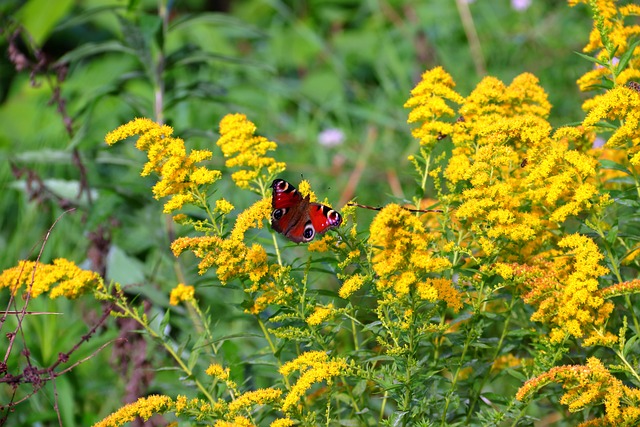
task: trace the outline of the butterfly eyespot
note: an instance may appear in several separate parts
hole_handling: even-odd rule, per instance
[[[285,181],[281,179],[277,179],[273,181],[271,186],[277,191],[280,192],[284,192],[289,188],[289,184]]]
[[[287,209],[282,208],[284,209],[274,209],[272,213],[272,219],[275,220],[279,220],[283,217],[287,210]]]
[[[327,214],[327,218],[332,225],[338,225],[342,222],[342,218],[340,214],[336,211],[334,210],[330,210]]]
[[[305,225],[305,228],[303,234],[304,239],[307,241],[312,240],[315,235],[315,230],[312,225],[311,222],[310,222]]]

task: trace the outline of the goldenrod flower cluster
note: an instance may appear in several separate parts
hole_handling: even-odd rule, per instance
[[[313,313],[307,317],[306,322],[311,326],[318,326],[324,321],[336,312],[336,310],[332,304],[328,304],[327,306],[320,306],[316,307]]]
[[[221,171],[211,170],[203,166],[196,165],[212,157],[212,152],[208,150],[193,150],[187,155],[184,141],[179,138],[172,137],[173,129],[166,125],[161,125],[144,118],[140,118],[123,125],[106,135],[105,140],[110,146],[133,135],[139,135],[136,147],[141,151],[147,152],[148,160],[143,169],[141,175],[146,176],[153,172],[159,175],[161,179],[153,188],[153,192],[156,199],[171,196],[164,206],[164,212],[169,213],[182,208],[186,204],[194,204],[202,206],[199,187],[213,183],[221,178]]]
[[[573,6],[579,3],[587,3],[596,9],[594,14],[596,18],[589,39],[589,43],[583,48],[583,52],[594,54],[597,59],[608,66],[597,65],[594,69],[588,72],[577,81],[578,85],[582,91],[592,90],[602,83],[603,78],[614,79],[610,67],[616,67],[618,59],[627,53],[630,48],[630,42],[632,35],[640,33],[640,26],[636,18],[640,13],[640,4],[630,4],[622,6],[617,6],[618,0],[570,0],[569,4]],[[632,80],[640,79],[640,48],[636,47],[635,51],[632,55],[627,67],[618,74],[615,80],[615,85],[623,85]],[[609,57],[615,51],[616,57]]]
[[[370,231],[369,243],[373,249],[372,268],[379,278],[375,283],[377,290],[390,299],[403,299],[411,292],[417,293],[422,299],[433,302],[439,299],[444,299],[435,286],[433,281],[427,280],[428,274],[442,271],[451,267],[451,263],[445,258],[433,255],[433,249],[430,245],[435,237],[426,231],[420,219],[396,204],[390,204],[380,211],[371,224]],[[360,282],[361,277],[347,281],[349,289]],[[451,286],[447,292],[449,301],[455,292]],[[348,294],[351,290],[344,289],[343,294]]]
[[[530,241],[542,225],[540,219],[527,208],[527,191],[521,178],[525,171],[520,166],[524,158],[522,152],[525,147],[540,144],[548,138],[550,126],[545,119],[550,109],[546,95],[532,74],[521,74],[508,87],[493,77],[484,78],[467,98],[463,99],[459,111],[461,117],[452,128],[451,137],[455,147],[444,173],[451,189],[462,188],[462,192],[454,190],[447,203],[460,203],[454,215],[459,219],[473,219],[470,228],[478,234],[478,241],[484,253],[489,254],[495,250],[493,242],[502,237],[515,242]]]
[[[494,77],[485,77],[464,101],[459,113],[464,118],[456,123],[452,137],[455,146],[452,157],[444,171],[444,175],[453,191],[448,198],[448,203],[459,204],[455,212],[455,218],[469,222],[469,227],[477,236],[477,242],[485,255],[492,255],[504,245],[513,244],[521,245],[534,239],[543,226],[543,219],[531,207],[531,184],[523,179],[529,170],[535,170],[538,157],[534,155],[533,147],[549,146],[549,135],[551,127],[546,120],[550,110],[546,95],[534,75],[526,73],[515,78],[508,87]],[[522,167],[523,162],[534,165]]]
[[[219,380],[226,384],[229,389],[233,391],[237,391],[237,386],[235,382],[230,379],[230,369],[223,367],[219,364],[215,363],[211,363],[204,373]]]
[[[115,427],[123,425],[128,422],[134,421],[137,417],[141,417],[145,421],[155,414],[163,414],[175,408],[173,400],[170,397],[162,395],[153,395],[141,398],[135,402],[124,406],[101,421],[93,425],[93,427]]]
[[[496,271],[507,280],[517,279],[523,282],[525,288],[524,301],[537,308],[530,320],[544,323],[551,327],[550,336],[551,343],[559,343],[569,336],[583,340],[583,345],[609,345],[617,341],[617,337],[609,332],[604,331],[604,327],[614,307],[612,303],[605,300],[599,287],[598,278],[607,273],[608,269],[600,264],[603,257],[593,240],[580,234],[572,234],[563,238],[557,245],[565,250],[564,254],[556,254],[552,261],[541,261],[535,266],[516,266],[500,265],[496,267]]]
[[[217,276],[223,284],[235,278],[248,278],[253,281],[259,281],[268,271],[266,252],[262,246],[254,243],[250,248],[242,242],[234,239],[226,239],[216,236],[203,236],[199,237],[185,237],[177,239],[172,243],[171,248],[176,257],[186,250],[190,250],[202,260],[199,264],[199,271],[201,275],[213,266],[217,267]]]
[[[283,376],[287,376],[296,371],[300,371],[300,376],[285,398],[282,405],[282,410],[286,413],[290,413],[303,395],[313,384],[325,381],[330,385],[335,377],[348,374],[348,365],[345,359],[339,358],[330,358],[326,353],[319,351],[313,351],[304,353],[294,360],[286,363],[280,368],[280,372]]]
[[[267,405],[277,403],[282,393],[279,389],[260,389],[242,394],[230,403],[221,400],[211,404],[199,398],[189,399],[185,396],[180,395],[174,400],[168,396],[160,395],[153,395],[139,399],[135,402],[124,406],[101,421],[95,424],[94,427],[117,427],[132,421],[139,417],[146,421],[154,415],[159,414],[173,413],[177,416],[186,415],[200,421],[216,419],[215,426],[242,426],[251,427],[255,426],[250,419],[239,412],[249,413],[255,405]],[[287,427],[287,419],[282,419],[278,425]]]
[[[195,292],[195,288],[192,286],[184,285],[183,283],[180,283],[171,291],[170,296],[170,305],[177,305],[181,302],[186,301],[184,302],[189,302],[194,300]]]
[[[35,298],[42,294],[50,291],[49,296],[52,299],[63,296],[69,299],[74,299],[88,291],[92,291],[103,284],[101,278],[97,273],[81,269],[72,262],[63,258],[55,259],[52,264],[44,264],[31,261],[20,261],[18,265],[3,271],[0,275],[0,289],[8,288],[14,296],[24,286],[23,292],[29,292],[31,298]]]
[[[568,405],[569,411],[574,412],[584,409],[588,406],[604,404],[605,410],[604,416],[581,423],[578,427],[613,426],[631,426],[640,424],[640,390],[625,385],[608,371],[601,361],[594,356],[587,360],[587,366],[574,365],[554,367],[549,371],[526,382],[518,391],[516,398],[522,401],[528,399],[534,392],[551,383],[561,383],[566,392],[559,401],[563,404]]]
[[[412,109],[407,122],[411,123],[420,122],[420,126],[412,131],[413,136],[419,140],[421,145],[427,148],[431,148],[445,136],[451,134],[453,127],[452,123],[439,120],[444,116],[454,117],[455,113],[454,109],[446,103],[448,101],[458,104],[462,103],[463,97],[453,90],[455,83],[450,75],[441,67],[437,67],[424,73],[420,82],[411,92],[411,96],[404,106]]]
[[[231,413],[235,413],[253,407],[251,406],[270,404],[278,401],[282,393],[282,390],[268,388],[266,389],[260,389],[253,391],[249,391],[242,394],[233,401],[228,404],[228,409]]]
[[[620,124],[606,142],[606,147],[617,148],[626,148],[630,163],[636,167],[640,166],[640,93],[626,86],[619,86],[585,102],[583,107],[589,112],[582,124],[588,129],[596,129],[602,120]]]
[[[237,416],[232,420],[234,421],[217,420],[213,426],[216,427],[255,427],[255,425],[247,418],[243,416]]]
[[[258,283],[254,283],[250,286],[245,288],[245,292],[251,295],[251,299],[253,302],[252,306],[244,311],[253,314],[258,314],[264,311],[270,304],[285,305],[291,304],[294,298],[294,290],[295,282],[291,276],[291,268],[277,265],[269,265],[269,270],[268,279]]]
[[[227,167],[241,167],[242,169],[232,174],[232,178],[238,187],[245,189],[251,188],[251,183],[257,181],[260,176],[263,182],[267,182],[285,169],[286,165],[282,162],[276,162],[273,158],[265,156],[267,152],[275,150],[277,146],[276,142],[270,141],[263,137],[255,135],[257,127],[242,114],[229,114],[220,121],[220,137],[217,144],[221,149],[225,157],[229,158],[225,163]]]
[[[597,160],[590,155],[574,150],[569,149],[568,140],[579,140],[583,134],[583,129],[565,127],[558,130],[549,141],[549,146],[538,146],[529,151],[534,159],[531,167],[523,182],[530,190],[525,193],[534,205],[540,206],[543,210],[539,215],[554,223],[560,224],[570,216],[576,216],[583,212],[604,204],[608,197],[601,195],[595,184]],[[542,215],[545,211],[551,214]]]
[[[339,291],[339,297],[346,299],[361,288],[364,284],[367,278],[363,275],[358,273],[349,276],[343,283]]]
[[[546,95],[535,76],[525,73],[516,77],[508,87],[493,76],[484,78],[467,98],[460,99],[459,118],[447,130],[454,144],[452,155],[443,171],[450,193],[441,196],[441,202],[454,208],[454,217],[475,234],[474,243],[481,249],[476,255],[493,256],[508,248],[511,253],[516,247],[523,257],[529,256],[550,239],[556,239],[550,231],[568,218],[604,204],[606,197],[599,194],[595,181],[597,174],[595,157],[573,148],[589,149],[595,135],[585,127],[565,127],[551,135],[551,126],[546,120],[551,108]],[[427,80],[431,85],[440,84],[446,92],[451,85],[438,69],[438,79]],[[450,116],[452,111],[440,109],[437,101],[432,111]],[[409,122],[414,122],[411,111]],[[430,120],[443,119],[439,116]]]

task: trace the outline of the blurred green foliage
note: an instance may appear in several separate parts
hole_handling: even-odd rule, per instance
[[[10,0],[0,3],[2,26],[0,78],[0,268],[6,268],[25,258],[35,259],[47,229],[69,208],[76,208],[59,219],[45,245],[42,261],[63,257],[91,267],[97,253],[109,279],[137,285],[144,297],[166,308],[168,290],[178,282],[176,263],[194,266],[188,255],[177,262],[167,248],[180,231],[173,228],[149,192],[153,179],[138,176],[144,158],[130,143],[107,149],[104,134],[132,118],[143,116],[169,123],[191,148],[214,147],[218,120],[227,113],[242,112],[258,125],[260,132],[279,143],[278,160],[288,163],[287,179],[296,183],[303,174],[319,193],[334,201],[357,197],[362,203],[379,204],[406,197],[403,188],[411,182],[406,155],[415,149],[403,104],[423,71],[440,64],[460,83],[459,92],[466,95],[484,75],[477,64],[485,64],[485,72],[507,82],[524,71],[538,75],[555,109],[550,123],[557,125],[581,119],[580,96],[574,81],[592,65],[570,53],[581,49],[587,39],[591,24],[585,8],[570,9],[563,2],[536,1],[524,12],[513,11],[508,1],[475,2],[468,5],[482,56],[473,56],[457,2],[393,0],[289,0],[198,1],[102,0],[81,1]],[[64,426],[87,425],[119,406],[124,382],[115,383],[107,350],[56,382]],[[30,346],[43,366],[75,343],[97,307],[56,301],[29,308],[64,312],[66,317],[52,319],[68,326],[57,330],[47,317],[30,322],[41,342]],[[202,292],[228,335],[246,331],[244,320],[229,306],[242,301],[235,288],[220,288],[188,266],[188,283],[211,285]],[[46,392],[28,399],[35,412],[13,415],[8,422],[49,423],[57,418]],[[256,349],[244,341],[241,347],[228,339],[224,353],[260,366],[251,356]],[[320,131],[336,128],[345,134],[343,144],[328,148],[317,143]],[[153,386],[162,391],[185,392],[172,376],[160,371]],[[85,357],[111,337],[102,336],[82,350]],[[100,253],[100,237],[109,241],[109,253]],[[222,169],[223,159],[217,156],[212,167]],[[236,191],[229,185],[219,191]]]

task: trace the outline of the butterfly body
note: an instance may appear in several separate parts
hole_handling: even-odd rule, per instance
[[[303,197],[294,186],[282,179],[275,179],[271,186],[273,190],[271,224],[273,230],[282,234],[290,240],[297,243],[312,241],[316,234],[321,234],[332,228],[338,227],[342,221],[341,214],[327,206],[317,203],[310,202],[309,196]]]

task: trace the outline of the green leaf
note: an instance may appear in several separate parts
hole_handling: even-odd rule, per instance
[[[163,334],[169,324],[170,320],[170,316],[171,310],[166,310],[166,311],[160,323],[159,328],[159,332]]]
[[[219,62],[234,64],[247,65],[251,66],[271,72],[275,72],[275,68],[269,64],[262,61],[258,61],[246,58],[232,56],[209,52],[199,51],[187,52],[179,51],[170,55],[167,59],[167,66],[174,65],[178,65],[182,66],[189,65],[212,64]]]
[[[60,57],[56,63],[58,65],[63,63],[74,62],[95,55],[107,52],[117,52],[126,53],[132,55],[136,53],[131,49],[125,46],[120,41],[108,41],[101,43],[86,43]]]
[[[614,170],[620,171],[628,175],[633,176],[633,174],[629,169],[618,163],[614,161],[606,159],[600,159],[599,162],[601,166],[603,169]]]
[[[506,404],[509,402],[510,398],[500,394],[489,392],[484,392],[486,393],[482,393],[482,396],[487,399],[493,404],[497,403],[502,404]]]
[[[609,244],[613,244],[616,240],[618,236],[618,226],[613,226],[609,231],[606,236],[605,239]]]
[[[56,384],[55,386],[58,396],[61,420],[63,426],[75,426],[74,413],[77,409],[77,404],[78,396],[76,396],[74,390],[75,388],[72,384],[69,376],[63,375],[56,378]]]
[[[128,20],[118,15],[118,19],[124,36],[126,46],[131,49],[142,66],[150,79],[155,80],[157,77],[153,71],[153,61],[151,55],[151,48],[141,29]]]
[[[509,368],[508,368],[503,371],[509,374],[509,375],[515,378],[524,383],[528,378],[520,371],[515,369]]]
[[[608,67],[608,63],[588,55],[580,53],[581,52],[574,51],[574,55],[575,54],[588,61],[591,62],[598,64],[604,67]]]
[[[170,24],[169,29],[170,32],[179,30],[183,28],[198,24],[204,24],[218,26],[226,26],[238,28],[243,37],[253,36],[261,38],[267,37],[266,33],[257,27],[249,24],[239,19],[226,14],[210,13],[198,13],[200,14],[183,15],[176,19]]]
[[[145,277],[144,270],[144,264],[135,258],[131,257],[116,245],[112,245],[107,257],[107,278],[122,285],[129,285],[143,282]]]
[[[79,10],[76,15],[70,16],[61,23],[55,27],[55,31],[57,32],[71,28],[81,26],[91,22],[92,20],[101,18],[98,16],[106,12],[112,13],[120,9],[125,9],[125,6],[115,5],[111,5],[107,6],[101,6],[83,10]]]
[[[80,192],[82,185],[80,181],[56,179],[47,179],[42,181],[45,188],[56,196],[82,206],[88,206],[89,202],[86,191]],[[8,187],[16,189],[28,194],[28,183],[24,180],[19,180],[11,183]],[[91,199],[94,200],[98,197],[99,193],[95,190],[91,190]],[[81,198],[77,198],[80,194]]]
[[[162,20],[159,16],[155,15],[145,15],[140,16],[140,21],[139,26],[140,32],[144,38],[146,46],[151,46],[152,42],[154,42],[159,46],[163,46]]]
[[[630,44],[626,52],[621,56],[619,61],[615,69],[615,77],[619,76],[621,73],[627,66],[634,53],[635,49],[640,45],[640,40],[637,40],[631,44]]]
[[[38,46],[42,46],[52,32],[57,23],[69,12],[74,3],[73,0],[59,0],[55,1],[43,0],[31,0],[26,2],[23,8],[18,12],[16,16],[29,35],[35,42]]]
[[[626,341],[624,348],[623,353],[625,356],[630,354],[634,355],[637,354],[638,339],[638,335],[634,335]]]
[[[188,369],[192,372],[198,360],[199,356],[202,352],[203,346],[204,341],[205,343],[205,336],[203,333],[194,344],[191,351],[187,364]]]

